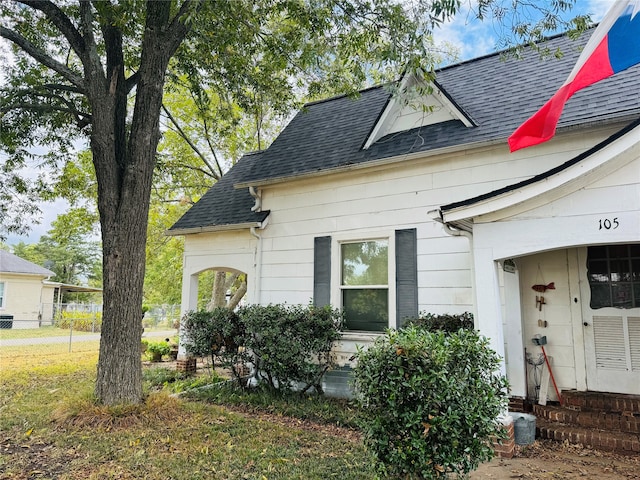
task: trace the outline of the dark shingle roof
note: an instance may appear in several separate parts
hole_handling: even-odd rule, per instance
[[[577,42],[561,36],[550,39],[547,45],[552,52],[558,47],[563,53],[562,58],[540,59],[538,53],[532,50],[526,51],[523,59],[505,59],[498,53],[444,68],[436,72],[437,81],[447,93],[476,123],[477,127],[466,127],[459,121],[450,121],[393,134],[378,140],[367,151],[361,148],[367,136],[387,102],[389,93],[382,87],[365,91],[356,100],[344,97],[309,105],[295,117],[244,179],[242,183],[260,183],[274,179],[304,174],[407,154],[483,142],[506,142],[507,137],[525,120],[542,106],[565,81],[589,35],[585,34]],[[640,113],[639,80],[640,66],[636,66],[576,93],[567,104],[558,126],[560,128],[594,122],[626,118]]]
[[[41,275],[47,277],[55,276],[54,272],[38,265],[23,259],[6,251],[0,249],[0,272],[5,273],[18,273],[36,275]]]
[[[180,218],[169,230],[174,231],[186,229],[214,227],[221,227],[229,225],[246,224],[256,224],[262,222],[269,215],[268,211],[254,212],[250,211],[255,202],[247,188],[236,189],[232,186],[242,179],[246,172],[254,162],[258,161],[263,152],[246,154],[216,183],[211,187],[207,193]]]
[[[557,36],[547,42],[550,52],[560,48],[562,58],[540,59],[538,53],[532,50],[525,51],[523,59],[505,59],[498,53],[444,68],[436,72],[436,80],[450,98],[473,119],[477,126],[468,127],[454,120],[389,135],[380,139],[365,151],[362,147],[390,99],[389,91],[382,86],[362,91],[357,98],[339,97],[306,105],[293,119],[268,149],[250,162],[235,166],[222,180],[231,192],[230,182],[236,185],[256,185],[328,170],[337,170],[364,163],[409,154],[482,143],[503,142],[525,120],[542,106],[565,81],[589,36],[588,31],[579,41],[573,41],[564,36]],[[625,121],[640,116],[640,66],[635,66],[576,93],[568,102],[558,125],[559,129],[571,127],[576,128],[598,122]],[[222,208],[218,203],[209,201],[200,206],[208,198],[209,193],[171,229],[179,228],[177,224],[203,225],[191,218],[191,211],[197,209],[199,217],[208,222],[217,212],[209,207]],[[226,223],[241,223],[252,212],[232,209],[241,205],[234,200],[234,204],[224,207]],[[246,201],[243,205],[252,205],[249,195],[245,193]]]

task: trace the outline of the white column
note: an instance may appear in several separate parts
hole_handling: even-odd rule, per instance
[[[504,357],[505,358],[502,312],[500,297],[498,270],[498,263],[494,261],[492,249],[479,249],[474,251],[476,299],[476,305],[477,313],[475,321],[475,326],[481,334],[489,339],[491,348],[503,359],[499,371],[505,376],[506,372]]]
[[[181,303],[181,319],[186,312],[197,309],[198,293],[198,274],[192,274],[188,273],[187,269],[183,268],[182,294]],[[183,323],[181,321],[179,332],[179,341],[178,358],[182,359],[186,358],[186,349],[184,345],[184,339],[186,338],[187,332],[185,331]],[[185,257],[185,263],[187,261]]]
[[[512,273],[508,272],[503,272],[504,284],[505,320],[504,331],[506,339],[506,369],[510,387],[510,396],[526,398],[526,367],[524,355],[524,348],[522,315],[520,291],[519,269]]]

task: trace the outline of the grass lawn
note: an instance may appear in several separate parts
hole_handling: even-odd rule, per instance
[[[253,401],[254,407],[243,406],[240,398],[231,398],[225,406],[222,392],[199,399],[173,398],[164,390],[154,389],[143,406],[106,409],[93,404],[92,394],[98,350],[94,348],[72,353],[60,352],[46,356],[10,354],[10,348],[0,348],[0,479],[308,479],[375,479],[370,456],[365,451],[356,431],[336,424],[348,424],[348,405],[321,402],[315,399],[269,401],[265,396]],[[346,418],[336,411],[346,409]],[[162,378],[161,374],[146,378]]]
[[[69,329],[63,329],[52,326],[44,326],[39,328],[21,329],[0,329],[0,339],[11,339],[34,338],[59,337],[69,337],[70,333]],[[82,332],[74,329],[73,336],[91,334],[91,332]]]

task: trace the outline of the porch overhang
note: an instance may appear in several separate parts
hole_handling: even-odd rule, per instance
[[[466,231],[471,231],[474,223],[486,223],[503,219],[530,210],[568,195],[604,177],[632,161],[640,156],[640,118],[631,123],[597,145],[557,167],[525,180],[482,195],[439,207],[438,215],[444,224]]]

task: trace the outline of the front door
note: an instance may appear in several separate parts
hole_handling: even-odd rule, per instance
[[[597,246],[580,249],[579,256],[586,368],[588,390],[632,394],[640,394],[640,244]]]

